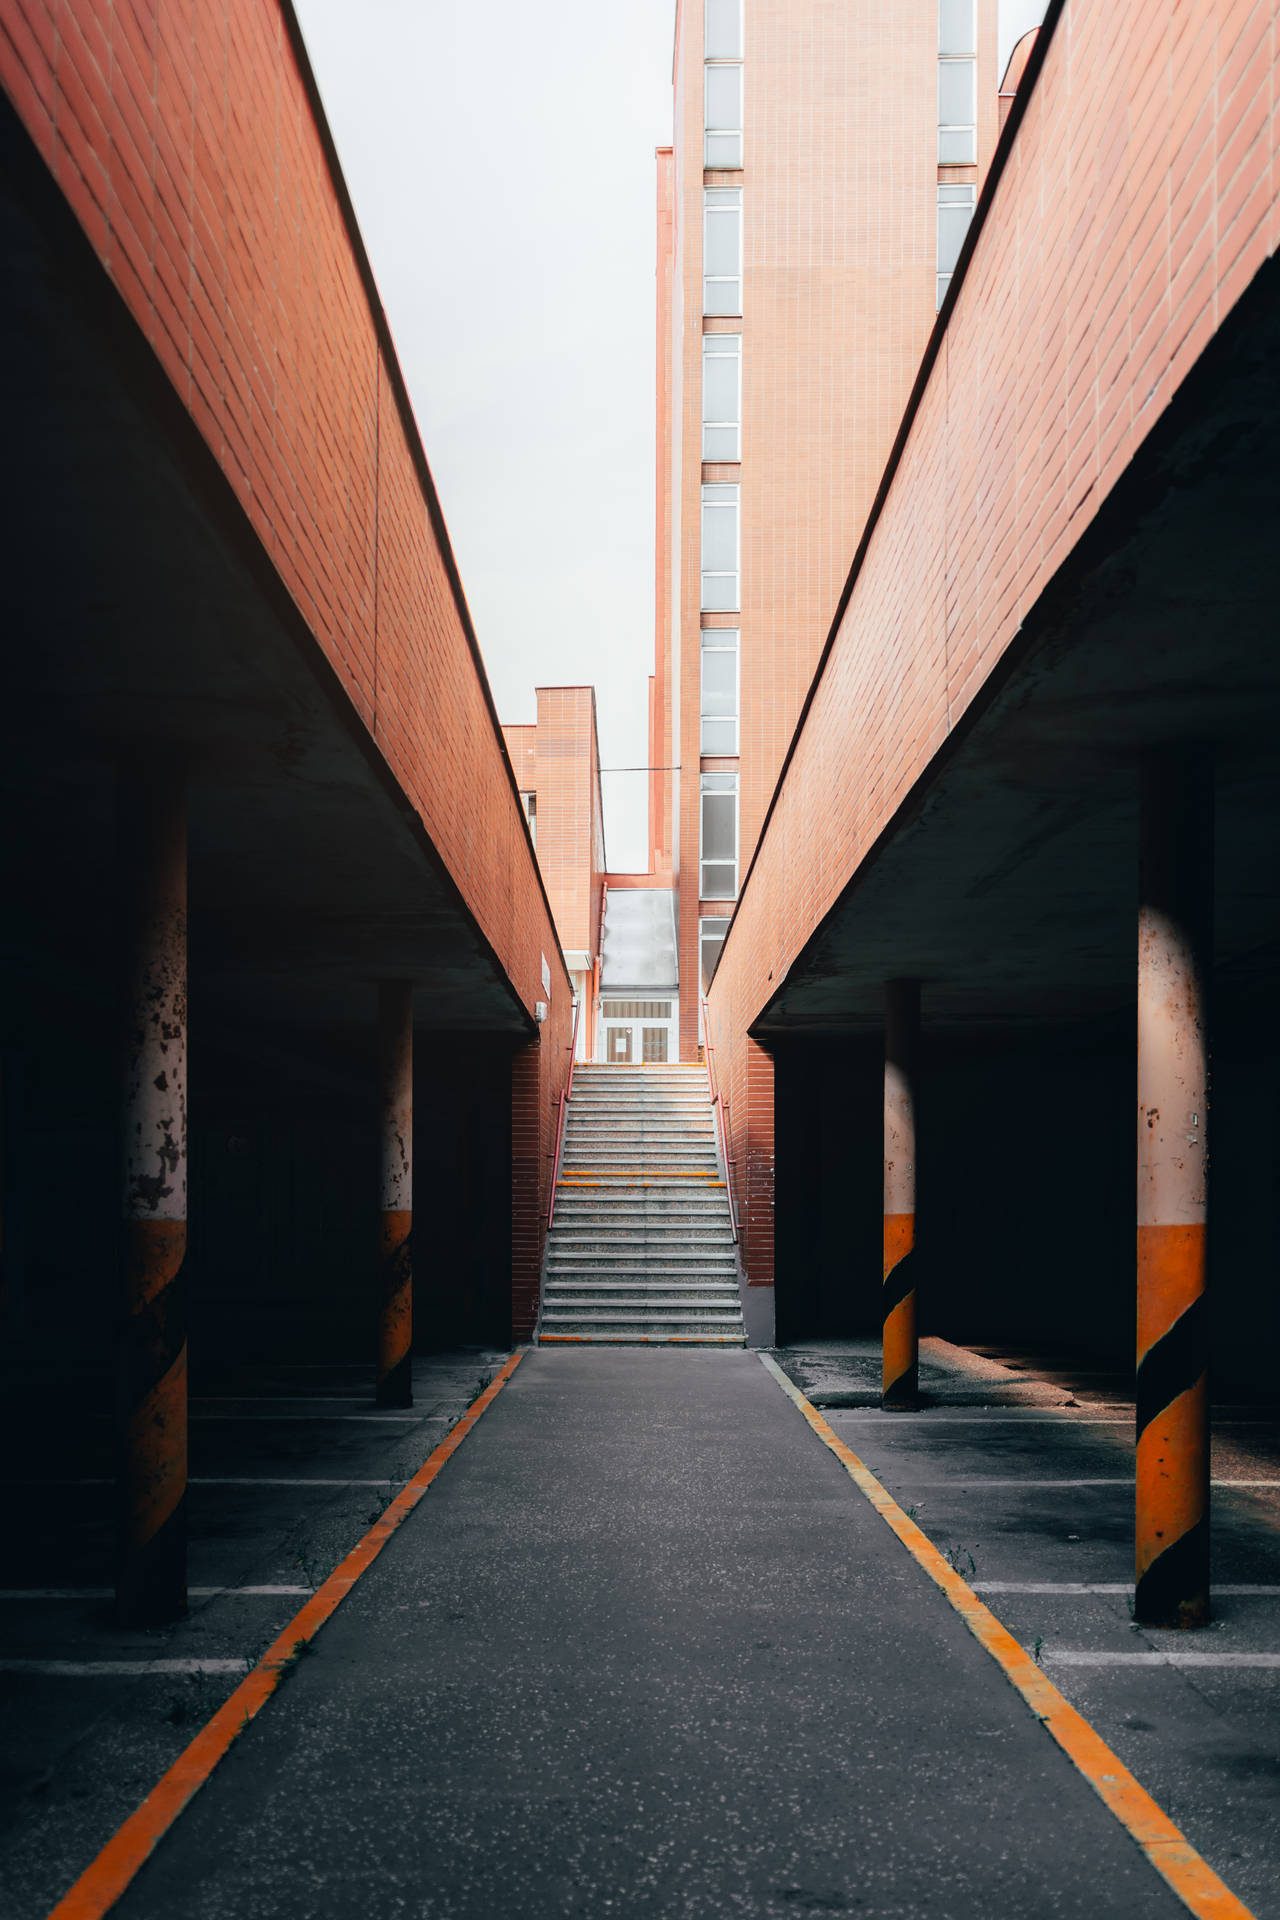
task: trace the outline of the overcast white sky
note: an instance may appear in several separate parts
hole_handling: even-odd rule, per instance
[[[559,0],[552,8],[511,0],[294,0],[432,467],[500,714],[504,721],[533,720],[535,684],[595,683],[604,767],[642,766],[647,758],[647,683],[653,643],[654,147],[670,142],[673,0]],[[609,865],[620,872],[646,865],[644,775],[618,774],[604,780]],[[1016,36],[1043,15],[1043,0],[1001,0],[1001,69]]]

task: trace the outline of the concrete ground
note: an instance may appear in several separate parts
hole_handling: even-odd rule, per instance
[[[925,1336],[919,1342],[919,1380],[921,1405],[1058,1405],[1072,1401],[1072,1388],[1008,1364],[992,1350],[965,1348],[938,1337]],[[882,1382],[882,1353],[879,1338],[823,1338],[778,1349],[776,1357],[789,1376],[817,1408],[880,1406]]]
[[[969,1405],[935,1405],[910,1415],[837,1405],[824,1415],[1025,1647],[1037,1650],[1045,1670],[1259,1920],[1280,1920],[1280,1421],[1274,1408],[1225,1403],[1215,1409],[1212,1461],[1214,1624],[1199,1634],[1135,1629],[1131,1619],[1134,1408],[1122,1371],[1057,1355],[996,1348],[1000,1361],[1059,1389],[1069,1403],[1050,1408],[982,1403],[977,1369]]]
[[[750,1352],[531,1351],[428,1495],[331,1620],[277,1698],[245,1732],[118,1905],[122,1920],[281,1920],[346,1916],[761,1915],[1115,1916],[1115,1920],[1171,1920],[1184,1909]],[[896,1447],[913,1430],[875,1415]]]
[[[189,1500],[191,1609],[186,1621],[164,1630],[125,1631],[114,1624],[106,1588],[111,1559],[109,1382],[87,1375],[76,1397],[6,1386],[2,1493],[7,1519],[0,1565],[0,1912],[6,1920],[40,1920],[244,1674],[419,1466],[507,1355],[477,1348],[414,1360],[415,1405],[407,1414],[375,1410],[368,1364],[259,1369],[206,1381],[191,1403]]]

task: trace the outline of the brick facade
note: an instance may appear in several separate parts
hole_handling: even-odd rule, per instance
[[[527,1012],[544,997],[543,956],[552,966],[551,1016],[539,1057],[545,1109],[567,1070],[569,989],[437,498],[293,14],[274,0],[136,0],[12,1],[0,17],[0,83],[162,368],[220,466],[229,488],[371,737]]]
[[[1275,82],[1279,30],[1270,7],[1191,0],[1174,13],[1160,0],[1067,0],[1041,31],[1023,112],[1012,119],[968,265],[922,382],[906,435],[782,779],[709,998],[720,1085],[730,1102],[733,1151],[746,1159],[748,1192],[766,1143],[755,1131],[753,1023],[809,936],[862,865],[1002,659],[1026,615],[1077,543],[1223,320],[1280,240],[1280,149]],[[773,1255],[762,1228],[746,1237],[748,1270],[763,1277]]]

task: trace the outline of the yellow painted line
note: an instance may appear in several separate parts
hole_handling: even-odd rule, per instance
[[[580,1335],[545,1333],[539,1335],[539,1345],[561,1344],[654,1344],[723,1345],[745,1346],[744,1334],[652,1335],[639,1333],[610,1335],[602,1334]]]
[[[1065,1699],[1032,1658],[975,1594],[851,1449],[843,1442],[768,1354],[758,1357],[821,1440],[840,1461],[856,1486],[939,1588],[1027,1704],[1188,1909],[1202,1920],[1256,1920],[1256,1916],[1235,1896],[1090,1725]]]
[[[639,1177],[715,1181],[715,1175],[709,1172],[669,1170],[658,1168],[639,1168],[620,1167],[616,1168],[595,1168],[578,1170],[562,1169],[560,1180],[583,1179],[593,1180],[604,1176],[611,1177]]]
[[[490,1385],[472,1404],[376,1522],[290,1622],[240,1684],[119,1829],[49,1915],[47,1920],[99,1920],[120,1898],[158,1844],[242,1732],[273,1695],[301,1647],[314,1637],[430,1488],[437,1476],[513,1373],[522,1356],[518,1351],[504,1364]]]

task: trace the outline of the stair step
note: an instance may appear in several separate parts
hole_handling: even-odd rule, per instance
[[[588,1310],[561,1316],[544,1315],[541,1330],[542,1337],[558,1332],[576,1331],[647,1332],[742,1332],[741,1315],[705,1315],[699,1312],[685,1313],[677,1308],[633,1313]]]
[[[557,1221],[553,1230],[552,1241],[557,1250],[569,1253],[595,1249],[621,1252],[670,1250],[686,1246],[697,1252],[726,1250],[732,1247],[732,1235],[727,1225],[701,1228],[678,1227],[656,1228],[644,1233],[600,1226],[592,1230],[564,1227]]]
[[[641,1297],[618,1294],[577,1292],[548,1298],[543,1309],[543,1323],[553,1325],[588,1311],[629,1316],[638,1312],[655,1312],[665,1314],[674,1311],[697,1316],[714,1315],[718,1324],[728,1315],[730,1322],[742,1319],[737,1298],[706,1299],[679,1289],[667,1289],[650,1292]]]
[[[732,1221],[718,1159],[718,1136],[705,1067],[660,1066],[575,1068],[545,1274],[539,1340],[546,1343],[745,1345]]]

